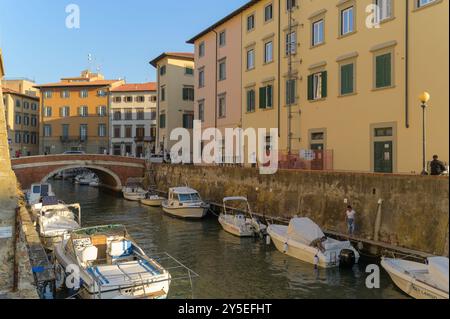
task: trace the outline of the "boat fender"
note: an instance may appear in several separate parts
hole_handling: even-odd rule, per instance
[[[287,241],[284,245],[284,247],[283,252],[286,253],[287,253],[288,249],[288,245]]]
[[[266,244],[269,245],[271,244],[271,238],[268,234],[266,237]]]

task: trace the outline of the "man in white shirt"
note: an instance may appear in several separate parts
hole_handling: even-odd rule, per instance
[[[353,236],[355,229],[355,219],[356,213],[352,206],[348,206],[347,209],[346,214],[346,218],[348,230],[349,235],[352,236]]]

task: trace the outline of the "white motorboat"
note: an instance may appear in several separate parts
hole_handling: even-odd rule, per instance
[[[81,220],[81,208],[79,204],[75,204],[67,205],[59,202],[54,198],[47,198],[49,197],[43,199],[43,206],[37,213],[36,220],[40,236],[44,246],[48,250],[53,250],[54,245],[66,239],[71,231],[75,230],[80,228]]]
[[[416,299],[449,299],[449,259],[445,257],[432,257],[427,260],[429,264],[426,264],[399,259],[383,258],[381,264],[398,288],[399,287],[403,292]]]
[[[143,251],[129,235],[125,227],[121,225],[110,225],[76,230],[71,233],[70,237],[55,247],[56,269],[56,274],[60,282],[64,284],[65,273],[70,273],[75,265],[79,271],[79,295],[85,299],[129,299],[133,298],[150,299],[167,299],[171,282],[171,277],[168,271],[161,266],[156,260],[149,257]]]
[[[32,184],[31,188],[26,193],[26,197],[28,205],[32,207],[35,205],[40,203],[44,197],[50,197],[55,196],[54,192],[52,191],[52,187],[50,184],[46,183],[41,184],[35,183],[37,184]]]
[[[80,185],[82,186],[86,186],[97,185],[98,187],[99,183],[99,179],[95,173],[89,172],[88,173],[84,173],[76,176],[74,180],[75,183]]]
[[[197,191],[191,188],[187,187],[178,187],[176,188],[170,188],[169,193],[168,200],[162,201],[162,207],[164,212],[175,217],[191,219],[201,219],[206,215],[209,208],[209,205],[204,202]]]
[[[167,199],[156,194],[152,195],[150,195],[148,194],[145,199],[141,199],[140,201],[142,205],[153,207],[161,207],[163,201],[167,200]]]
[[[226,197],[223,201],[223,213],[219,217],[219,222],[225,231],[229,232],[229,233],[239,237],[253,237],[259,234],[263,235],[267,228],[267,227],[256,219],[253,215],[247,198],[243,197]],[[235,210],[227,205],[230,202],[240,202],[244,204],[246,211],[250,216],[252,218],[247,218],[243,213],[231,214],[228,212]]]
[[[129,179],[126,185],[122,190],[124,198],[131,201],[139,201],[146,198],[148,191],[144,189],[144,186],[143,186],[141,181],[137,179]]]
[[[293,218],[290,222],[289,226],[277,225],[270,225],[267,230],[274,244],[279,251],[285,254],[298,259],[318,266],[324,268],[329,268],[347,265],[352,266],[359,261],[360,256],[356,249],[351,244],[349,241],[339,241],[325,236],[320,227],[308,218]]]

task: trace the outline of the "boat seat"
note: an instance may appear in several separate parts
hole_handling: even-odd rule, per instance
[[[126,240],[120,240],[116,241],[112,241],[109,246],[108,253],[113,259],[117,258],[121,258],[129,256],[132,254],[132,245],[130,241]]]
[[[80,247],[76,248],[76,253],[78,257],[83,264],[87,264],[96,261],[98,257],[98,251],[97,247],[90,245],[92,246]]]

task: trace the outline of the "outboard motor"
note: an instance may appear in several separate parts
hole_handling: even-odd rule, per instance
[[[356,257],[354,251],[349,249],[344,249],[342,250],[341,250],[339,258],[340,260],[340,266],[343,267],[352,267],[356,262]]]

